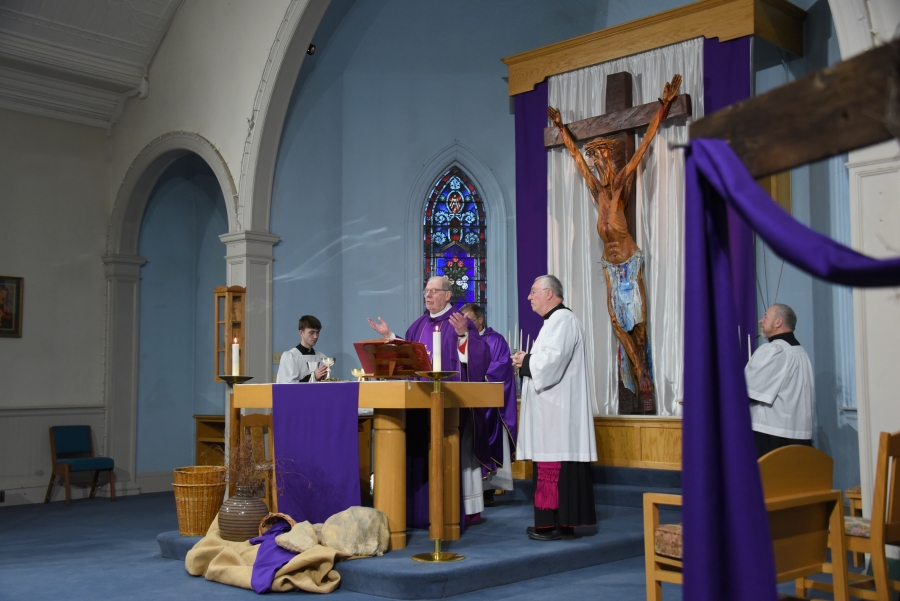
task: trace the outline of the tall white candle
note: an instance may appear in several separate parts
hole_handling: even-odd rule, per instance
[[[513,346],[513,350],[515,351],[520,350],[517,346],[517,339],[511,339],[510,342]],[[519,331],[519,327],[518,322],[516,322],[514,332],[518,332]]]
[[[529,333],[525,347],[526,352],[527,354],[530,350],[530,335]]]
[[[751,360],[752,356],[751,338],[749,334],[748,333],[747,339],[748,337],[748,362]]]
[[[232,350],[232,376],[240,376],[240,347],[237,340],[236,336],[233,341]]]
[[[440,326],[436,324],[433,334],[432,346],[433,366],[433,371],[442,371],[441,352],[441,339]]]
[[[523,343],[523,332],[520,328],[519,332],[518,341],[518,348],[521,352],[522,351],[524,350]]]

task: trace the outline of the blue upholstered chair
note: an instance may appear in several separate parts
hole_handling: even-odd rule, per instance
[[[115,490],[114,459],[107,457],[95,456],[91,427],[87,425],[77,425],[73,426],[58,426],[49,428],[53,468],[44,502],[49,503],[55,477],[61,475],[65,477],[66,500],[66,506],[70,505],[71,498],[70,489],[70,472],[95,471],[89,497],[94,498],[100,471],[108,471],[111,501],[115,502]]]

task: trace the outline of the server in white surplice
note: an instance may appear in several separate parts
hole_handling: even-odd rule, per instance
[[[751,402],[751,419],[759,457],[779,447],[790,445],[812,445],[812,438],[814,403],[814,375],[809,357],[794,335],[797,318],[793,310],[785,304],[773,304],[766,312],[760,322],[760,332],[769,341],[757,349],[745,368],[745,377]]]
[[[317,342],[322,327],[321,323],[315,316],[305,315],[300,318],[298,325],[298,334],[300,338],[300,342],[297,346],[282,354],[276,379],[276,383],[282,383],[313,382],[321,380],[326,377],[327,369],[323,362],[325,355],[316,351],[313,347]]]
[[[584,330],[579,320],[563,303],[562,285],[556,277],[548,275],[536,278],[528,298],[533,310],[545,319],[530,354],[520,351],[512,357],[522,379],[521,411],[517,445],[517,458],[534,460],[535,500],[535,526],[527,528],[528,537],[535,540],[557,540],[561,538],[575,538],[574,527],[596,524],[591,463],[597,459],[593,423],[591,392],[587,377],[584,343]]]

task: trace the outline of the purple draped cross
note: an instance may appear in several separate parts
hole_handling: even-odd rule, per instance
[[[518,322],[524,334],[535,340],[542,325],[542,319],[533,311],[527,298],[535,278],[548,273],[548,154],[543,142],[543,132],[548,123],[547,111],[548,101],[548,84],[546,80],[535,85],[535,90],[515,95],[516,192],[517,284],[518,298]]]
[[[732,261],[730,206],[748,228],[752,228],[779,256],[807,273],[837,284],[855,286],[900,286],[900,259],[878,260],[866,257],[802,225],[778,207],[756,183],[724,140],[692,140],[686,163],[685,288],[685,340],[683,447],[684,598],[696,601],[774,601],[777,597],[773,554],[751,426],[748,395],[743,374],[745,352],[734,342],[738,315]]]

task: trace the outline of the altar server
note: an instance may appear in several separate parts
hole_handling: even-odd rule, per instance
[[[298,332],[301,341],[297,346],[282,354],[276,379],[276,383],[316,382],[326,377],[327,367],[322,362],[326,356],[314,350],[314,346],[318,339],[322,327],[321,323],[315,316],[305,315],[299,319]]]
[[[515,451],[517,412],[515,375],[510,356],[510,349],[504,337],[486,325],[484,308],[471,302],[461,308],[461,312],[474,323],[482,340],[486,341],[490,350],[490,361],[486,376],[487,382],[500,382],[504,384],[504,407],[478,408],[461,411],[460,421],[464,500],[467,515],[478,515],[484,506],[493,506],[494,490],[514,490],[511,464]]]
[[[442,371],[456,371],[460,374],[447,379],[450,381],[483,382],[489,365],[490,352],[487,343],[480,337],[474,324],[450,304],[452,296],[452,285],[448,277],[431,277],[423,290],[426,312],[407,329],[404,340],[423,343],[434,358],[433,334],[439,331],[442,366]],[[407,414],[407,508],[408,522],[415,527],[428,527],[427,473],[429,434],[430,430],[427,412],[410,410]],[[391,339],[398,338],[380,316],[378,322],[368,319],[370,326],[382,336]]]
[[[814,375],[809,357],[794,335],[797,320],[795,312],[785,304],[775,304],[768,308],[763,318],[759,321],[761,334],[768,340],[768,344],[761,345],[752,356],[745,368],[745,377],[751,402],[751,419],[759,457],[782,446],[793,445],[812,445],[814,402]]]
[[[574,537],[574,527],[596,524],[591,463],[597,459],[593,422],[591,395],[586,368],[583,326],[577,318],[563,303],[562,285],[554,275],[544,275],[534,281],[528,298],[534,311],[543,317],[544,322],[530,353],[518,352],[511,359],[522,377],[522,397],[517,450],[518,459],[534,460],[535,498],[535,525],[525,530],[530,539],[543,541]]]

